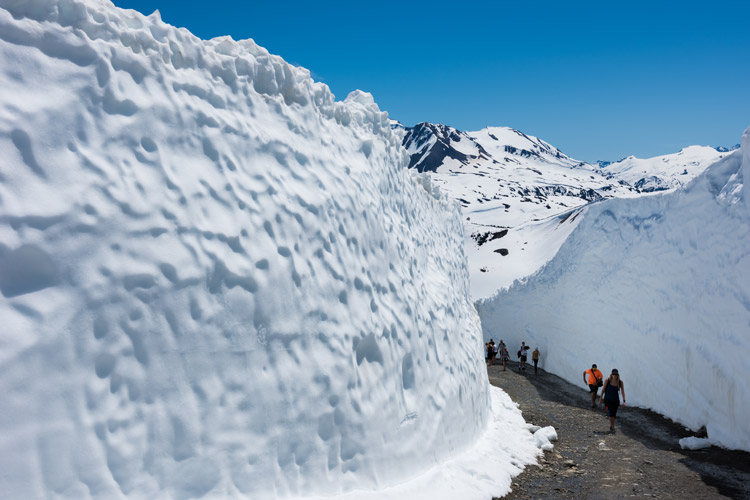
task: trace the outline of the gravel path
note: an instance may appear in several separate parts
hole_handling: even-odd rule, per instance
[[[497,365],[488,368],[490,383],[504,389],[520,407],[527,422],[541,426],[554,425],[559,438],[553,451],[545,453],[538,466],[530,466],[513,481],[512,490],[504,499],[615,499],[639,497],[666,499],[712,499],[721,498],[750,499],[750,453],[713,448],[691,451],[681,449],[677,440],[692,434],[683,427],[649,410],[621,406],[618,415],[615,434],[608,434],[609,422],[602,409],[591,410],[588,389],[582,384],[576,386],[542,370],[535,376],[532,367],[520,373],[515,362],[505,371]],[[627,390],[628,396],[638,389],[631,386]],[[622,373],[623,379],[627,384],[627,373]]]

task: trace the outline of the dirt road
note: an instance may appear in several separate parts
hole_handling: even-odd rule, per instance
[[[512,492],[504,499],[615,499],[639,497],[666,499],[712,499],[721,498],[750,499],[750,453],[713,448],[691,451],[681,449],[677,440],[693,434],[681,426],[651,411],[632,407],[620,407],[614,435],[608,432],[609,422],[602,409],[591,410],[588,390],[581,384],[576,386],[541,370],[534,376],[533,366],[520,373],[513,362],[505,373],[498,364],[487,369],[491,384],[503,388],[520,407],[527,422],[542,426],[553,425],[557,431],[559,438],[553,451],[545,453],[538,467],[530,466],[513,481]],[[627,383],[627,373],[622,373],[623,380]],[[628,394],[638,389],[630,386]]]

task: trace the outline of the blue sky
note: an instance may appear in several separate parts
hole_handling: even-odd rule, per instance
[[[750,125],[750,1],[652,2],[548,2],[398,1],[356,2],[332,1],[239,1],[115,0],[116,5],[149,14],[158,8],[165,23],[187,28],[201,39],[230,34],[235,39],[252,38],[266,49],[310,70],[315,79],[327,83],[339,100],[356,88],[372,92],[381,109],[408,126],[423,121],[439,122],[464,130],[478,130],[486,126],[509,126],[542,138],[575,158],[588,161],[617,159],[633,154],[642,158],[674,152],[690,144],[730,146],[738,143],[743,130]]]

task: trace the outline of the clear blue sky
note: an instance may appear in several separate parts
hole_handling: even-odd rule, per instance
[[[464,130],[478,130],[486,126],[509,126],[543,139],[576,158],[589,161],[619,159],[630,154],[645,157],[674,152],[690,144],[730,146],[738,143],[743,130],[750,125],[750,1],[657,2],[469,1],[348,1],[132,0],[115,0],[116,5],[149,14],[158,8],[166,23],[187,28],[201,39],[230,34],[234,39],[253,38],[257,43],[290,62],[310,69],[315,79],[327,83],[339,100],[356,88],[372,92],[381,109],[408,126],[422,121],[439,122]]]

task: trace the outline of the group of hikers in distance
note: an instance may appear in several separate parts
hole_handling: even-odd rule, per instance
[[[595,409],[604,402],[609,420],[611,434],[615,431],[614,424],[618,409],[620,405],[620,392],[622,396],[622,405],[625,406],[625,398],[624,383],[620,378],[618,369],[614,368],[606,379],[595,363],[591,368],[583,372],[583,379],[589,388],[591,399],[591,408]],[[508,349],[502,339],[496,347],[492,337],[485,345],[487,367],[493,366],[498,354],[505,372],[510,356]],[[523,341],[517,353],[519,360],[519,371],[526,370],[529,347]],[[540,356],[540,350],[536,347],[532,354],[535,374],[538,374],[538,364]],[[601,386],[601,394],[598,393]]]
[[[486,361],[488,367],[494,365],[496,359],[499,355],[504,371],[507,369],[507,364],[510,358],[508,350],[502,339],[496,347],[492,337],[485,345]],[[519,360],[519,371],[526,370],[529,347],[523,341],[517,353]],[[538,364],[540,356],[540,351],[536,347],[532,354],[532,360],[534,364],[534,368],[535,374],[538,374]]]

